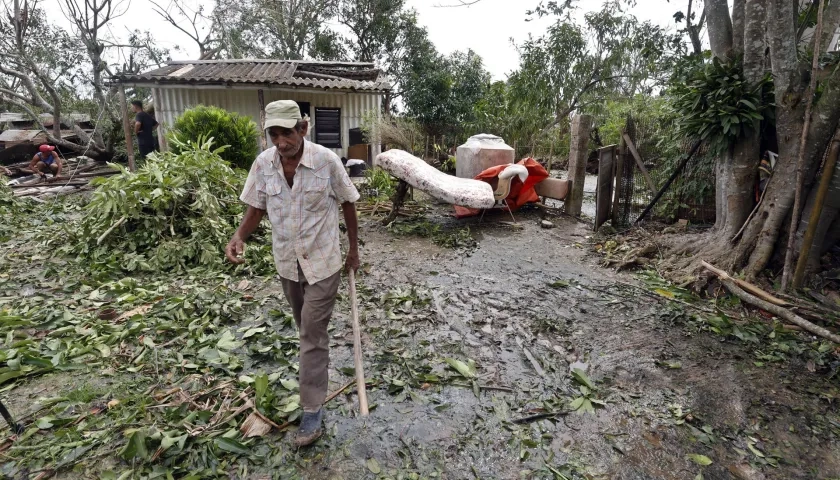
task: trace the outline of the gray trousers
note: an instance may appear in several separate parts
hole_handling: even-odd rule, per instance
[[[340,279],[340,272],[314,284],[308,284],[299,265],[298,266],[299,281],[295,282],[281,277],[281,281],[285,296],[292,309],[293,316],[299,331],[300,341],[300,362],[299,377],[301,404],[305,412],[315,412],[323,405],[328,389],[329,345],[328,327],[334,306]]]

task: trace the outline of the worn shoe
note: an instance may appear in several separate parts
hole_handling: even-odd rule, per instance
[[[323,435],[323,427],[324,411],[322,407],[315,413],[304,412],[301,420],[300,425],[294,440],[294,444],[298,447],[302,447],[310,445]]]

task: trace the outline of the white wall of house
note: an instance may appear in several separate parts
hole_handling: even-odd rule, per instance
[[[198,105],[210,105],[251,117],[259,127],[260,123],[260,110],[258,96],[258,88],[212,88],[189,86],[167,86],[152,87],[156,118],[165,131],[172,126],[176,118],[189,108]],[[349,129],[361,127],[362,117],[369,111],[381,112],[383,94],[376,93],[337,92],[318,90],[290,89],[263,89],[265,104],[278,100],[291,100],[310,103],[310,132],[307,138],[311,141],[314,137],[315,108],[341,108],[341,149],[331,149],[341,156],[346,156],[349,143]],[[371,153],[374,158],[380,151],[380,146],[374,145]]]

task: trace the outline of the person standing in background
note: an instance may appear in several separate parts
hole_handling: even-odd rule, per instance
[[[154,130],[158,127],[158,122],[149,114],[143,110],[143,103],[139,100],[135,100],[131,102],[133,111],[136,113],[134,130],[137,137],[138,147],[141,158],[145,157],[154,151],[157,151],[157,146],[153,136]]]

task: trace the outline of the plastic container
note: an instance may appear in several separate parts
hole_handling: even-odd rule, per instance
[[[466,143],[458,147],[456,153],[456,177],[472,179],[485,169],[499,165],[510,164],[514,162],[514,149],[507,145],[501,137],[489,134],[479,134],[469,138]]]

